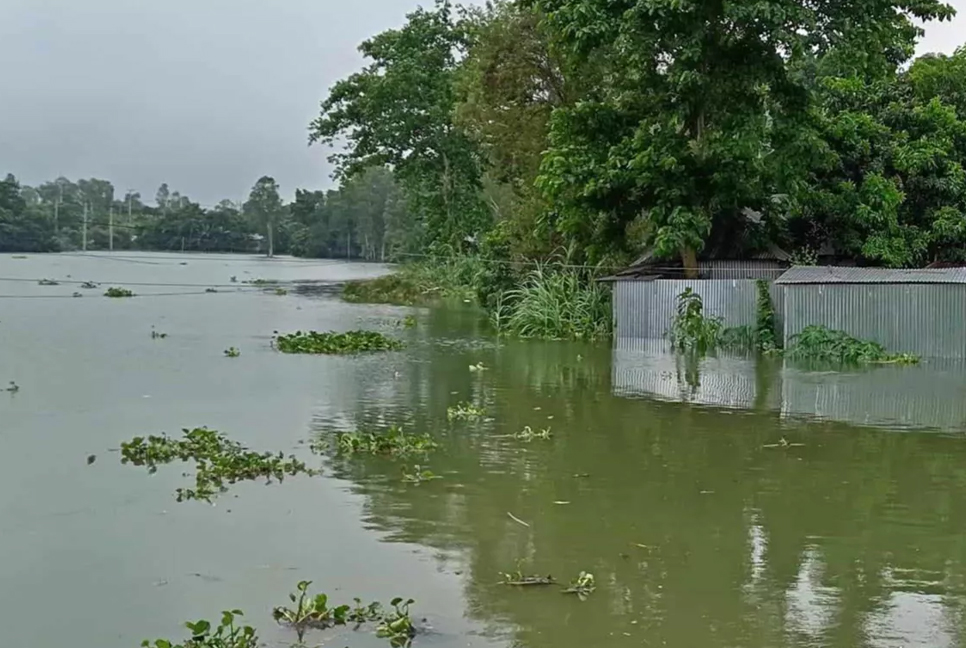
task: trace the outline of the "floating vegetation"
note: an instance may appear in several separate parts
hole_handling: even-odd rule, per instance
[[[288,290],[284,288],[279,287],[275,289],[274,294],[278,296],[284,296],[288,294]]]
[[[903,353],[890,355],[880,343],[857,339],[843,331],[829,329],[823,326],[811,325],[805,327],[801,332],[791,337],[787,356],[796,360],[815,360],[835,363],[848,364],[874,363],[879,364],[917,364],[920,360],[919,356]]]
[[[210,288],[206,288],[205,293],[217,293],[218,291],[217,289],[208,287]]]
[[[418,454],[425,454],[439,447],[427,433],[419,434],[406,434],[402,428],[397,426],[391,426],[386,432],[360,431],[342,433],[337,436],[339,451],[346,454],[361,454],[384,455],[396,457],[403,457]]]
[[[238,358],[241,354],[240,350],[232,346],[223,351],[224,356],[230,358]]]
[[[244,282],[249,284],[259,286],[274,285],[280,282],[277,280],[265,279],[261,278],[257,278],[252,280]]]
[[[404,344],[400,341],[375,331],[355,330],[342,333],[331,332],[299,331],[286,335],[275,335],[274,344],[279,351],[286,353],[319,354],[340,355],[384,351],[395,351],[403,348]]]
[[[79,298],[84,296],[79,292],[73,292],[72,295],[73,298]]]
[[[555,581],[551,575],[544,576],[536,575],[525,575],[518,564],[516,572],[501,573],[502,580],[500,584],[517,587],[553,585]]]
[[[388,639],[390,644],[393,648],[400,648],[410,645],[413,638],[417,633],[409,614],[409,607],[415,601],[411,599],[404,600],[398,596],[390,602],[393,612],[383,616],[376,630],[377,637]]]
[[[534,440],[549,440],[551,436],[550,428],[548,428],[537,431],[532,430],[530,426],[525,426],[521,431],[513,434],[513,438],[529,443]]]
[[[464,402],[447,408],[447,416],[449,420],[469,420],[478,419],[485,416],[485,410],[470,403]]]
[[[234,276],[234,275],[230,277],[230,282],[233,283],[237,283],[237,276]]]
[[[295,608],[280,606],[273,609],[272,615],[276,622],[286,624],[295,630],[300,644],[303,643],[306,630],[310,628],[323,630],[338,625],[345,625],[349,619],[350,605],[343,605],[332,607],[328,607],[328,596],[323,593],[310,597],[307,590],[312,581],[302,581],[297,584],[297,593],[288,595]]]
[[[38,281],[38,285],[43,286],[56,286],[60,285],[58,281],[47,279],[46,278]]]
[[[799,443],[792,443],[783,437],[778,441],[778,443],[762,445],[762,448],[785,448],[800,447],[804,447],[805,444]]]
[[[477,363],[469,366],[469,372],[482,372],[488,369],[481,361]]]
[[[442,479],[442,477],[427,469],[423,469],[420,465],[416,464],[413,468],[411,473],[405,466],[402,470],[403,482],[417,485],[426,481],[430,481],[438,479]]]
[[[25,255],[14,255],[10,258],[20,260],[26,259],[29,257]]]
[[[273,479],[280,482],[288,475],[306,474],[311,475],[319,474],[291,455],[286,459],[282,453],[257,453],[215,431],[204,428],[197,428],[192,430],[184,429],[182,439],[173,439],[164,435],[159,436],[135,437],[130,441],[121,444],[121,463],[147,467],[151,474],[157,471],[157,467],[177,460],[195,463],[195,488],[177,488],[176,493],[177,501],[200,500],[211,502],[212,498],[228,490],[228,485],[241,481],[265,478],[269,484]]]
[[[191,638],[181,643],[175,644],[168,640],[158,639],[153,644],[146,640],[141,643],[142,648],[257,648],[260,644],[255,629],[250,626],[235,626],[235,618],[243,615],[240,610],[223,611],[220,624],[213,629],[211,623],[205,619],[184,624],[191,633]]]
[[[168,337],[167,333],[160,332],[155,330],[152,328],[151,334],[151,338],[154,339],[164,339]]]
[[[100,285],[94,282],[88,281],[86,281],[81,284],[80,285],[81,288],[86,289],[96,289],[100,287]]]
[[[5,388],[5,391],[12,393],[17,393],[20,389],[20,388],[14,381],[10,381],[8,385],[9,386]]]
[[[581,570],[579,575],[571,581],[570,586],[562,592],[566,594],[574,594],[583,602],[595,589],[595,580],[593,574]]]
[[[132,291],[124,288],[114,287],[109,287],[105,293],[105,297],[116,298],[123,298],[134,297],[135,295]]]
[[[401,320],[401,325],[405,328],[415,328],[417,325],[417,318],[413,315],[408,315]]]

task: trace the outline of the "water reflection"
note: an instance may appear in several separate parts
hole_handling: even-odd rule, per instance
[[[711,358],[690,366],[647,348],[617,348],[611,358],[583,345],[510,342],[464,346],[443,314],[426,314],[429,331],[399,376],[375,378],[349,421],[317,416],[318,430],[369,421],[403,421],[416,429],[432,429],[444,446],[429,462],[444,480],[410,488],[385,475],[396,469],[382,460],[333,461],[333,471],[365,497],[366,522],[395,541],[420,543],[437,549],[445,565],[462,573],[469,615],[520,646],[867,646],[961,646],[966,556],[966,506],[961,495],[966,484],[966,451],[956,437],[847,426],[834,418],[865,425],[891,418],[916,396],[901,393],[906,381],[940,381],[956,374],[951,368],[930,366],[846,374],[834,389],[802,369],[736,357]],[[599,590],[585,603],[550,592],[509,590],[497,584],[498,574],[518,566],[527,571],[568,580],[584,569],[595,573]],[[842,394],[877,388],[887,393],[833,412],[789,405],[789,394],[803,394],[803,386]],[[474,424],[447,422],[445,408],[460,399],[484,404],[491,418]],[[508,437],[524,425],[551,425],[555,437],[550,442],[523,444]],[[925,424],[954,420],[955,403]],[[483,361],[488,371],[469,372],[468,365]],[[952,388],[947,386],[929,402],[939,403]],[[431,341],[445,330],[446,347]],[[805,413],[827,417],[817,422],[800,417]],[[801,446],[775,446],[781,437]]]

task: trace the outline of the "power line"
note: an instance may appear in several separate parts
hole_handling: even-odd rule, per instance
[[[240,290],[233,292],[212,293],[205,291],[172,292],[166,293],[151,293],[138,295],[134,295],[128,299],[139,299],[147,297],[159,297],[182,296],[213,294],[230,294],[249,293],[253,290]],[[18,295],[0,294],[0,299],[76,299],[75,295]]]
[[[316,283],[344,283],[339,281],[288,280],[284,281],[271,280],[254,283],[240,283],[218,284],[138,282],[104,280],[95,282],[67,279],[63,280],[57,280],[57,284],[78,285],[93,283],[99,285],[105,284],[144,287],[210,288],[231,288],[240,291],[250,290],[269,289],[276,286],[283,286],[302,285]],[[6,277],[0,277],[0,282],[29,283],[37,284],[47,279]]]

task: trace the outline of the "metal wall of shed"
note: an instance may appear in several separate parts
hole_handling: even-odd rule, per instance
[[[925,357],[966,358],[966,327],[963,322],[966,311],[966,285],[943,284],[793,284],[780,287],[784,293],[784,338],[787,347],[790,338],[809,325],[822,325],[828,328],[844,331],[855,337],[880,342],[888,351],[914,353]]]
[[[772,281],[784,274],[788,269],[786,264],[775,262],[759,260],[712,260],[712,261],[698,261],[699,278],[709,280],[735,280],[748,279],[752,280],[761,279]]]
[[[670,327],[676,312],[677,296],[689,287],[702,297],[705,314],[722,317],[726,327],[754,326],[757,319],[757,281],[745,280],[683,280],[619,281],[615,283],[613,305],[617,338],[662,339]],[[776,325],[781,332],[783,303],[781,287],[771,284],[769,289],[776,312]]]

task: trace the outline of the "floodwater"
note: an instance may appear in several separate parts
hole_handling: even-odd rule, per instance
[[[966,644],[966,382],[966,368],[943,363],[837,374],[725,356],[689,366],[649,344],[602,346],[494,340],[473,312],[344,304],[331,283],[386,271],[374,265],[243,257],[120,254],[0,257],[0,386],[15,380],[21,391],[0,394],[0,620],[4,646],[134,647],[144,638],[181,638],[180,623],[240,607],[271,646],[295,639],[272,623],[270,613],[303,578],[340,601],[413,597],[415,614],[430,628],[416,645],[584,648],[588,646],[944,648]],[[237,485],[213,505],[175,502],[173,491],[185,481],[176,465],[153,474],[119,463],[118,444],[129,437],[198,426],[216,428],[256,449],[292,451],[325,470],[322,477]],[[338,430],[393,423],[432,433],[442,447],[424,463],[442,479],[411,487],[400,482],[401,465],[383,459],[313,458],[300,442]],[[355,358],[283,356],[269,348],[273,330],[361,328],[380,328],[409,342],[404,352]],[[583,570],[595,574],[597,589],[584,603],[551,588],[511,589],[498,584],[500,572],[526,571],[567,581]],[[389,645],[364,631],[338,630],[309,636],[317,644],[360,647]],[[259,278],[311,281],[283,296],[228,280]],[[483,422],[448,422],[446,409],[467,400],[487,410]],[[552,439],[524,443],[508,436],[526,426],[551,429]],[[36,285],[39,278],[102,282],[101,290]],[[113,301],[100,296],[107,285],[129,286],[140,297]],[[414,312],[416,329],[395,329],[392,322]],[[236,360],[222,356],[229,345],[243,352]],[[169,337],[151,340],[151,327]]]

